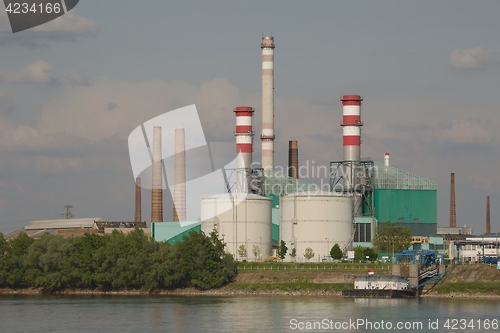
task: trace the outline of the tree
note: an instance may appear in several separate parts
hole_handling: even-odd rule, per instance
[[[363,255],[366,259],[368,256],[370,261],[374,261],[378,258],[378,254],[373,248],[365,247],[363,250]]]
[[[342,259],[343,254],[338,243],[337,243],[331,248],[330,253],[331,258],[335,260],[339,260]]]
[[[257,259],[260,255],[260,247],[257,245],[253,245],[252,251],[254,255],[255,259],[256,261]]]
[[[5,243],[0,233],[0,287],[42,287],[48,290],[67,288],[98,288],[102,290],[140,288],[147,289],[195,287],[201,289],[218,288],[232,280],[236,271],[236,265],[233,256],[224,251],[225,245],[214,231],[208,236],[193,231],[183,238],[183,241],[171,245],[166,242],[158,242],[146,236],[142,230],[137,229],[127,234],[117,231],[109,235],[100,236],[93,234],[68,239],[48,234],[43,235],[40,240],[34,240],[22,233],[14,239]]]
[[[363,247],[359,246],[358,246],[354,248],[354,252],[355,260],[360,260],[364,259],[364,251]]]
[[[240,258],[246,258],[247,256],[247,252],[246,248],[244,244],[241,244],[238,249],[238,254]]]
[[[28,285],[26,272],[27,270],[24,261],[27,255],[29,247],[35,241],[22,231],[18,236],[8,242],[8,246],[5,253],[4,262],[0,276],[0,283],[13,287],[24,287]]]
[[[313,249],[308,247],[308,248],[305,249],[304,257],[308,260],[309,260],[315,256],[315,254],[313,250]]]
[[[297,254],[295,246],[289,253],[289,255],[293,258],[294,262]]]
[[[219,239],[216,231],[212,231],[208,237],[201,233],[191,231],[188,235],[183,237],[183,241],[174,244],[174,249],[179,259],[175,261],[172,269],[173,279],[172,287],[195,287],[201,289],[219,288],[233,278],[236,266],[232,255],[224,252],[225,244]]]
[[[376,235],[373,241],[374,248],[380,252],[392,253],[393,252],[399,252],[406,249],[410,246],[412,237],[411,230],[408,226],[403,226],[396,223],[389,222],[385,222],[378,225],[376,231]]]
[[[279,258],[283,261],[283,260],[285,257],[288,250],[287,246],[286,245],[285,241],[281,240],[279,248],[278,253]]]

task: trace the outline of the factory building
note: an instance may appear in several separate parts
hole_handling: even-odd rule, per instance
[[[152,224],[152,235],[156,240],[174,242],[192,230],[207,234],[215,229],[226,244],[226,250],[238,260],[249,260],[264,259],[277,251],[281,240],[288,246],[287,261],[305,261],[306,248],[311,248],[315,255],[310,261],[329,260],[329,252],[333,245],[338,244],[344,252],[358,245],[371,247],[378,222],[388,221],[409,226],[413,235],[422,237],[415,240],[416,244],[425,237],[435,236],[437,225],[437,183],[389,166],[389,153],[385,154],[383,163],[361,159],[361,129],[363,125],[361,107],[363,99],[360,95],[344,95],[340,98],[343,108],[341,126],[343,130],[343,160],[330,163],[330,187],[328,191],[299,179],[298,141],[289,141],[289,165],[287,175],[274,171],[274,37],[264,37],[261,42],[262,56],[262,123],[261,131],[262,149],[262,168],[251,168],[252,160],[254,131],[252,121],[255,110],[248,106],[239,106],[234,109],[236,120],[236,150],[240,157],[238,168],[239,180],[234,187],[226,186],[228,192],[201,197],[201,221],[185,224],[161,222]],[[289,256],[293,248],[296,253],[295,257]]]
[[[374,205],[375,217],[380,223],[389,221],[411,227],[412,235],[419,236],[435,236],[437,233],[437,183],[390,166],[380,163],[375,162],[374,187]]]

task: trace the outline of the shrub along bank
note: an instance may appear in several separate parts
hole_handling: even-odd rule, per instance
[[[180,242],[171,245],[165,242],[156,242],[145,235],[142,230],[138,229],[126,234],[116,231],[109,235],[100,236],[91,234],[67,239],[60,236],[44,235],[40,240],[33,240],[24,233],[7,242],[0,232],[0,287],[14,288],[41,287],[47,290],[86,288],[104,290],[137,289],[168,289],[194,287],[200,289],[218,288],[233,280],[236,265],[232,257],[224,252],[224,245],[213,232],[208,236],[193,231]]]

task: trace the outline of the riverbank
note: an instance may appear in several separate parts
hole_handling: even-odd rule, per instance
[[[170,290],[122,290],[108,291],[84,289],[77,289],[54,291],[45,291],[40,288],[22,288],[18,289],[0,288],[0,297],[3,295],[64,295],[73,296],[96,295],[111,295],[134,296],[149,296],[153,295],[164,296],[334,296],[341,297],[341,292],[326,289],[306,290],[291,290],[269,289],[261,289],[225,287],[224,288],[205,290],[199,290],[194,288],[190,288]]]
[[[129,295],[133,296],[150,295],[181,296],[246,296],[266,295],[271,296],[275,295],[290,296],[342,296],[341,292],[346,286],[343,275],[348,272],[336,271],[324,271],[311,269],[297,270],[269,270],[262,270],[240,271],[232,282],[221,288],[208,290],[199,290],[195,288],[168,290],[144,290],[140,289],[128,290],[117,290],[109,291],[85,289],[68,289],[56,291],[47,291],[41,288],[24,288],[18,289],[6,288],[0,289],[0,295],[41,295],[45,294],[56,295]],[[481,265],[456,266],[443,282],[435,286],[430,290],[425,290],[421,298],[487,298],[500,299],[500,272],[492,267]]]
[[[47,291],[40,288],[21,288],[17,289],[5,288],[0,288],[0,295],[71,295],[75,296],[96,295],[151,296],[149,295],[168,296],[277,296],[311,296],[342,297],[343,284],[309,284],[299,283],[295,284],[287,283],[282,284],[278,283],[274,284],[232,283],[222,288],[207,290],[200,290],[192,288],[169,290],[144,290],[140,289],[128,290],[117,290],[109,291],[85,289],[70,289],[55,291]],[[495,292],[485,293],[483,288],[475,290],[472,284],[463,290],[467,290],[467,292],[456,291],[455,289],[463,286],[454,286],[449,292],[437,291],[432,290],[427,293],[419,296],[423,298],[471,298],[500,299],[500,294]]]
[[[29,295],[33,296],[40,295],[93,296],[101,295],[106,296],[118,295],[125,296],[149,296],[153,295],[164,296],[182,296],[186,297],[195,296],[220,297],[237,296],[303,296],[326,297],[342,297],[342,291],[320,289],[312,290],[293,290],[271,289],[232,288],[225,288],[206,290],[200,290],[192,288],[169,290],[156,290],[152,291],[144,290],[122,290],[106,291],[98,290],[76,289],[53,291],[49,292],[39,288],[30,288],[14,289],[4,288],[0,289],[0,296],[11,295]],[[424,298],[451,298],[500,299],[500,295],[496,294],[470,293],[451,292],[449,293],[438,293],[432,291],[419,297]]]

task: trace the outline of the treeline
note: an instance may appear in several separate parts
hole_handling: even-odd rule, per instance
[[[105,290],[132,289],[167,289],[193,287],[200,289],[219,288],[233,279],[236,265],[231,255],[224,252],[224,245],[218,238],[216,232],[207,236],[192,231],[182,241],[171,245],[165,242],[157,242],[147,237],[140,228],[126,234],[116,231],[109,235],[86,234],[82,237],[68,238],[46,234],[40,240],[33,240],[23,232],[8,242],[0,232],[0,287],[22,288],[27,287],[42,287],[47,290],[55,290],[69,288],[86,288]]]

